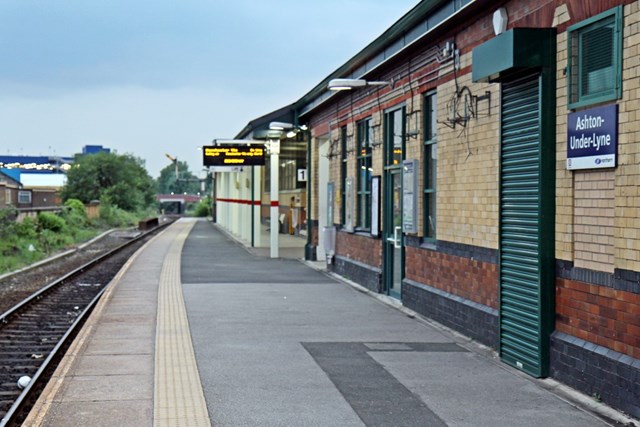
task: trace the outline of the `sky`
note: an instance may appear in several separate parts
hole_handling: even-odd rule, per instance
[[[376,38],[420,1],[416,0],[143,0],[88,1],[84,0],[1,0],[0,5],[0,155],[45,155],[72,156],[86,145],[99,145],[143,159],[150,175],[155,178],[169,163],[165,153],[187,162],[191,171],[199,175],[203,168],[200,147],[211,143],[213,138],[233,138],[250,121],[296,101]]]

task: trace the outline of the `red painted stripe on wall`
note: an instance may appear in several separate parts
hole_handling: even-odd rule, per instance
[[[258,206],[261,204],[259,200],[254,201],[250,200],[242,199],[233,199],[221,198],[217,198],[215,202],[231,203],[248,205],[252,205]]]
[[[271,202],[270,206],[273,207],[278,207],[279,205],[279,201],[271,201]]]

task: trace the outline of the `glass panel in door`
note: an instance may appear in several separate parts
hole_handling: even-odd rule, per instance
[[[403,276],[403,246],[402,223],[402,173],[401,169],[388,170],[386,203],[388,203],[385,218],[385,281],[385,289],[389,295],[399,299],[401,298],[401,287]]]

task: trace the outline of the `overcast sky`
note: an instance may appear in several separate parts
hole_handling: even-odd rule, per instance
[[[251,120],[294,102],[377,37],[420,1],[416,0],[156,0],[152,1],[128,0],[91,1],[83,0],[1,0],[0,8],[0,155],[53,155],[70,156],[81,151],[83,145],[101,145],[145,159],[149,174],[155,178],[168,163],[165,152],[188,162],[191,172],[200,173],[203,163],[197,147],[208,144],[212,138],[232,138]]]

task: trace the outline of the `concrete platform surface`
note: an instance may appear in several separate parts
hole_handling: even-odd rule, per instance
[[[44,426],[365,426],[597,426],[614,424],[560,397],[539,382],[507,367],[465,339],[406,311],[400,310],[295,259],[273,259],[253,254],[205,221],[184,219],[173,225],[138,252],[116,278],[63,361],[25,424]]]

